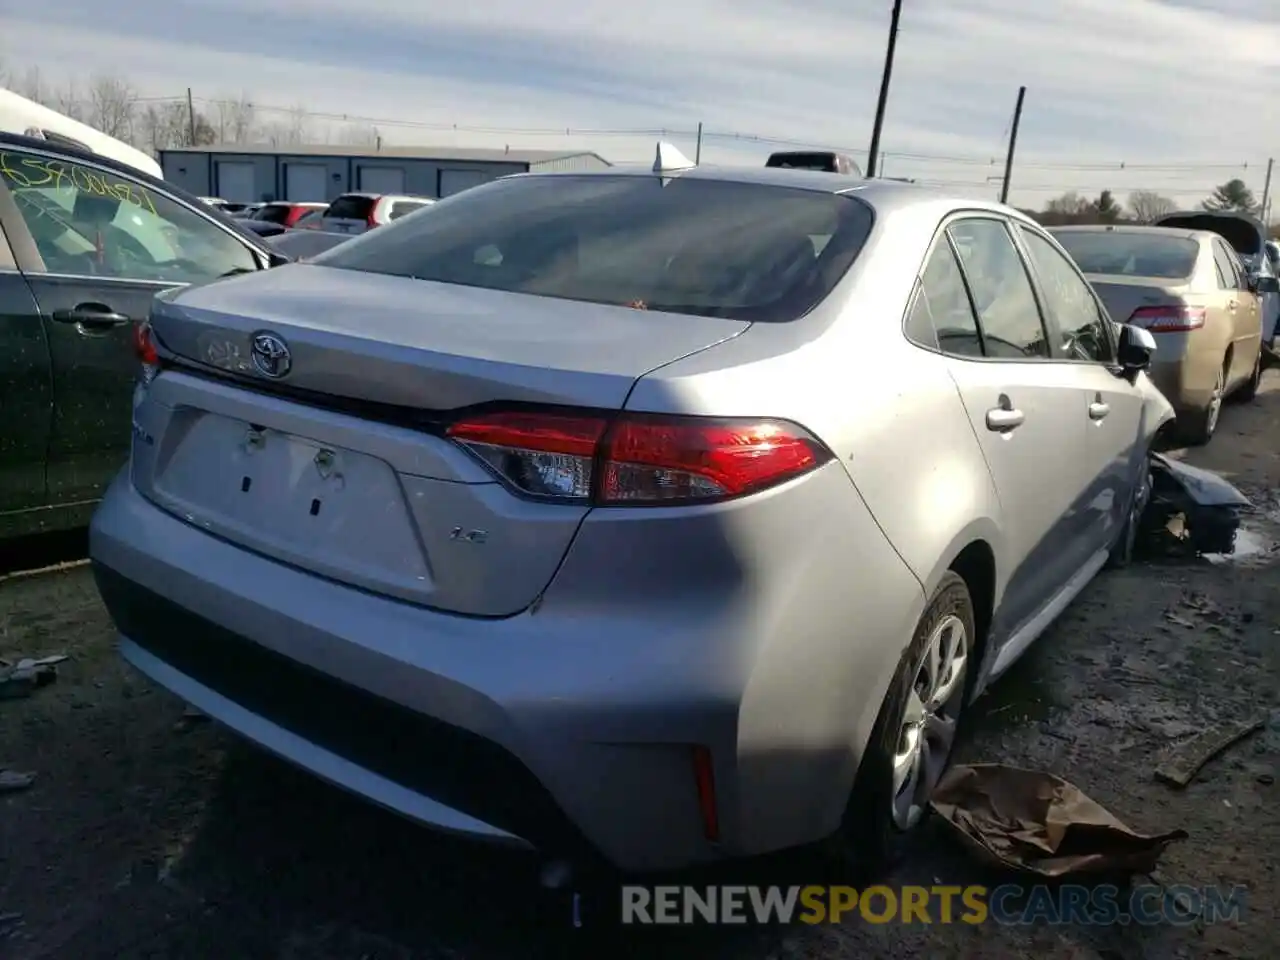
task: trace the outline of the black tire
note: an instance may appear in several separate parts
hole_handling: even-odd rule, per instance
[[[1263,354],[1260,346],[1250,378],[1243,384],[1231,398],[1233,402],[1246,403],[1253,401],[1257,395],[1260,384],[1263,368]]]
[[[974,662],[975,626],[973,603],[963,578],[948,570],[940,582],[917,625],[913,638],[901,659],[893,681],[883,703],[864,753],[840,830],[829,845],[835,867],[843,876],[861,880],[879,876],[902,857],[925,818],[904,833],[894,821],[892,765],[905,715],[907,703],[930,637],[945,618],[953,615],[964,625],[967,668],[961,709],[956,721],[961,731],[978,664]]]
[[[1143,480],[1135,489],[1124,525],[1116,542],[1112,547],[1108,559],[1107,567],[1113,569],[1125,568],[1131,564],[1134,556],[1137,542],[1142,526],[1142,515],[1150,495],[1152,481],[1148,455],[1143,453]]]
[[[1226,374],[1229,361],[1225,358],[1223,364],[1219,371],[1215,389],[1219,396],[1216,408],[1212,399],[1206,407],[1188,415],[1180,430],[1186,443],[1195,446],[1202,446],[1207,444],[1215,434],[1220,419],[1221,409],[1225,402]]]

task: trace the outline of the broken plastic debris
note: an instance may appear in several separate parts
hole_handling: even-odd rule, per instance
[[[9,770],[0,770],[0,793],[17,792],[31,787],[35,779],[35,773],[22,772]]]
[[[1230,483],[1216,474],[1152,452],[1149,456],[1152,484],[1150,497],[1141,519],[1139,540],[1146,546],[1160,552],[1199,555],[1227,555],[1235,552],[1241,512],[1251,506],[1249,499]]]
[[[51,684],[57,680],[56,666],[69,658],[65,655],[54,655],[41,658],[23,658],[18,660],[16,664],[0,663],[0,699],[14,699],[29,696],[34,689]]]
[[[1193,739],[1169,751],[1155,771],[1156,779],[1177,787],[1186,787],[1196,775],[1208,762],[1234,744],[1264,727],[1266,723],[1265,718],[1256,717],[1245,721],[1234,721],[1209,726]]]

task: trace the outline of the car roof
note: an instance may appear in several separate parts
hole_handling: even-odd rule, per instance
[[[241,225],[237,220],[225,215],[199,197],[179,188],[172,184],[130,165],[92,151],[84,151],[42,139],[0,132],[0,146],[37,151],[75,161],[88,162],[142,182],[178,198],[228,225],[239,236],[252,242],[255,248],[267,252],[269,248],[264,247],[259,236]]]
[[[1054,234],[1067,233],[1114,233],[1139,235],[1174,236],[1195,240],[1205,240],[1220,236],[1213,231],[1205,230],[1195,230],[1178,227],[1167,227],[1144,224],[1072,224],[1047,228]]]
[[[1000,213],[1027,223],[1036,222],[1015,208],[992,201],[977,199],[927,186],[898,180],[867,178],[857,175],[793,168],[700,165],[685,169],[656,173],[649,164],[619,164],[604,170],[582,171],[546,171],[512,174],[503,179],[534,177],[605,177],[628,176],[718,181],[787,188],[858,197],[882,212],[929,203],[947,202],[959,208]]]

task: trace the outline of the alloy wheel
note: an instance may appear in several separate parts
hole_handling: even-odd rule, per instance
[[[908,831],[919,822],[944,771],[954,743],[966,687],[968,640],[965,624],[957,616],[946,616],[934,629],[929,637],[908,698],[892,763],[892,815],[895,826],[902,831]]]
[[[1220,370],[1217,375],[1208,406],[1205,424],[1205,435],[1212,435],[1216,430],[1223,403],[1225,388],[1225,374]]]

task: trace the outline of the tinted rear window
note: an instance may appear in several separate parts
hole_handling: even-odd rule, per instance
[[[752,321],[781,322],[801,316],[827,296],[861,251],[874,221],[871,208],[854,198],[806,190],[709,180],[640,176],[516,177],[472,188],[435,204],[431,216],[405,218],[354,240],[315,260],[327,266],[564,299]]]
[[[1193,274],[1199,251],[1199,242],[1185,237],[1118,231],[1112,232],[1065,231],[1054,233],[1055,237],[1073,258],[1084,273],[1105,275],[1185,279]]]
[[[421,201],[396,201],[392,206],[389,215],[389,220],[396,220],[428,204]]]
[[[375,202],[374,198],[366,196],[343,196],[335,199],[323,215],[330,218],[344,219],[367,220]]]
[[[254,213],[254,219],[280,224],[283,224],[287,219],[291,208],[287,205],[282,205],[270,204],[261,208]]]

